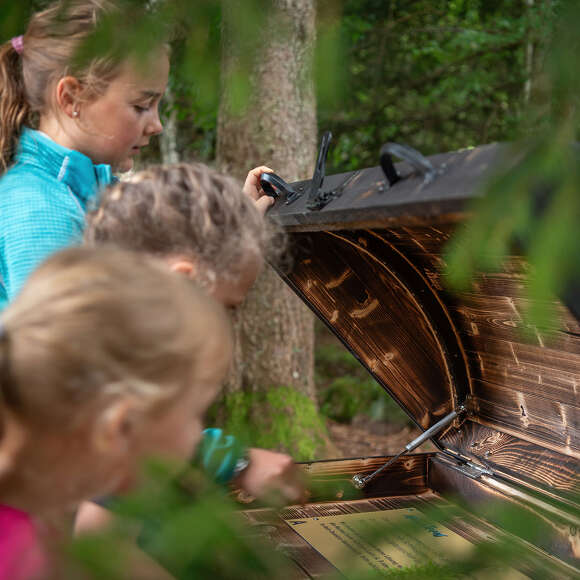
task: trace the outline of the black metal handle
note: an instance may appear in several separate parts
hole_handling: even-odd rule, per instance
[[[296,193],[294,189],[283,179],[275,173],[262,173],[260,180],[260,184],[265,194],[274,198],[275,199],[279,197],[281,193],[285,194],[287,197]]]
[[[401,179],[393,164],[392,155],[404,160],[410,164],[425,177],[425,181],[429,182],[435,177],[437,173],[428,159],[426,158],[418,151],[409,146],[395,143],[385,143],[380,150],[380,163],[390,186],[391,186]]]
[[[321,187],[325,177],[325,164],[332,135],[331,131],[326,131],[322,137],[315,169],[311,183],[311,187],[308,200],[313,202]]]

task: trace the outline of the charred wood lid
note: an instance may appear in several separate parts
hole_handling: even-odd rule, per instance
[[[572,486],[577,485],[580,450],[578,399],[580,384],[580,323],[563,304],[557,304],[560,330],[550,337],[525,328],[524,318],[527,265],[522,256],[510,256],[502,272],[478,275],[471,290],[455,296],[446,291],[440,273],[444,246],[466,215],[466,202],[480,193],[483,182],[509,149],[504,145],[494,144],[427,158],[436,174],[428,179],[407,162],[395,165],[400,179],[390,185],[381,166],[326,177],[318,193],[328,194],[321,207],[314,206],[310,180],[290,184],[296,195],[289,205],[282,195],[269,214],[288,231],[293,260],[291,268],[281,276],[338,337],[422,429],[427,429],[462,403],[469,408],[468,420],[457,421],[433,440],[442,448],[476,461],[511,478],[528,478],[548,489],[560,485],[563,492],[572,494]],[[549,474],[559,470],[567,473],[561,481]]]
[[[401,179],[390,185],[381,166],[345,173],[327,176],[320,189],[321,197],[327,196],[326,203],[319,209],[309,208],[311,180],[293,183],[292,187],[298,195],[292,203],[286,203],[286,198],[279,198],[270,214],[290,231],[325,229],[337,229],[389,224],[402,225],[416,224],[423,221],[430,224],[442,220],[446,221],[460,219],[465,209],[465,201],[477,195],[485,178],[506,153],[507,147],[501,144],[492,144],[470,149],[428,157],[435,173],[431,175],[419,171],[408,163],[402,162],[394,165]]]

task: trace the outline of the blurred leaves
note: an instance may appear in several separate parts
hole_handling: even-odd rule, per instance
[[[140,530],[138,544],[143,551],[158,562],[177,579],[201,578],[226,579],[250,579],[284,577],[289,561],[280,553],[268,548],[261,537],[251,529],[242,525],[242,519],[234,515],[234,507],[225,490],[210,483],[198,472],[191,468],[176,480],[174,476],[175,470],[160,462],[151,462],[147,467],[145,480],[140,489],[125,498],[112,501],[110,506],[117,516],[114,527],[102,533],[75,539],[69,549],[69,554],[89,578],[116,579],[141,576],[128,574],[129,557],[133,534],[128,533],[127,529]]]
[[[224,491],[209,482],[193,468],[175,478],[175,468],[159,462],[149,462],[142,488],[127,497],[110,504],[118,518],[113,528],[100,534],[75,539],[67,551],[78,571],[79,565],[85,577],[114,580],[131,577],[127,567],[131,563],[129,544],[137,529],[141,549],[179,579],[208,578],[223,579],[286,578],[296,570],[284,555],[265,542],[278,525],[284,525],[273,512],[255,517],[262,525],[248,526]],[[413,538],[426,530],[449,534],[443,527],[471,538],[470,550],[426,555],[426,559],[403,569],[388,569],[380,576],[360,571],[350,551],[345,552],[342,569],[352,579],[383,577],[422,579],[490,578],[519,570],[533,578],[559,578],[562,572],[553,559],[540,556],[542,552],[529,546],[549,546],[557,529],[535,508],[531,510],[511,501],[470,503],[467,509],[459,498],[452,501],[434,498],[430,503],[423,502],[398,518],[391,520],[372,520],[372,524],[358,528],[361,541],[373,546],[405,543],[405,537]],[[344,482],[320,481],[315,492],[318,501],[332,500],[338,487],[344,487]],[[349,500],[358,497],[355,490]]]
[[[580,5],[576,2],[562,2],[557,4],[555,28],[551,44],[547,48],[546,66],[540,73],[544,92],[533,106],[529,116],[543,121],[506,152],[506,157],[513,160],[498,172],[484,189],[485,196],[476,200],[472,207],[474,216],[449,244],[447,255],[447,280],[451,287],[460,290],[467,290],[477,271],[499,271],[507,256],[521,252],[530,260],[527,294],[531,302],[527,313],[530,324],[545,331],[555,330],[558,326],[553,299],[558,295],[566,300],[571,296],[571,289],[580,279],[580,236],[577,229],[580,218],[580,191],[579,150],[576,142],[580,134],[580,85],[574,56],[580,48]]]

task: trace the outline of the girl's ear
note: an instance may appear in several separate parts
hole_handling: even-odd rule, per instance
[[[171,271],[185,276],[191,279],[195,278],[197,272],[195,263],[191,259],[178,257],[179,258],[169,258],[169,266]]]
[[[58,81],[56,89],[56,103],[58,108],[69,117],[73,118],[79,115],[78,106],[79,98],[82,91],[81,83],[74,76],[65,76]]]
[[[140,415],[139,409],[135,399],[127,397],[114,402],[102,413],[95,423],[93,431],[93,445],[96,450],[106,455],[117,455],[128,453],[133,446],[135,438]]]

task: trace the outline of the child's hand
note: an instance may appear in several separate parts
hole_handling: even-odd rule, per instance
[[[250,448],[248,452],[250,462],[247,468],[232,483],[248,494],[256,498],[276,500],[281,498],[284,503],[305,503],[308,494],[305,485],[305,473],[293,461],[288,455],[257,448]]]
[[[268,208],[274,204],[274,199],[270,196],[266,195],[260,185],[260,178],[263,173],[270,173],[274,171],[266,166],[260,166],[251,170],[248,174],[244,183],[243,192],[255,201],[256,206],[262,215],[265,215]]]

